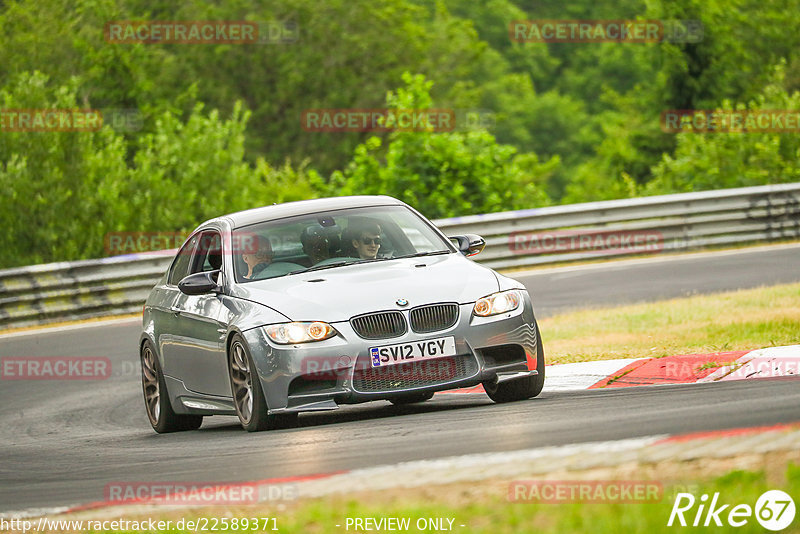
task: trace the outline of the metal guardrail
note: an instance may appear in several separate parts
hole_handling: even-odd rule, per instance
[[[484,236],[488,245],[475,260],[493,268],[518,268],[571,261],[672,251],[710,246],[800,238],[800,183],[785,184],[577,204],[435,220],[435,224],[449,235],[473,233]],[[151,288],[171,260],[170,256],[141,254],[102,259],[37,265],[0,271],[0,328],[27,326],[59,321],[138,312]]]
[[[128,314],[140,311],[147,296],[157,280],[164,272],[172,258],[164,255],[132,255],[102,259],[37,265],[0,271],[0,328],[19,327],[110,315]]]
[[[477,260],[493,268],[514,268],[614,256],[697,248],[709,246],[781,240],[800,237],[800,183],[785,184],[647,197],[548,207],[526,210],[461,217],[434,221],[447,235],[475,233],[485,238],[488,244]],[[645,244],[639,247],[625,246],[613,247],[616,241],[608,236],[640,235]],[[651,238],[659,240],[648,248]],[[591,239],[581,242],[581,235]]]

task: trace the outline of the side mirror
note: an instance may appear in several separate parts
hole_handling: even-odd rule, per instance
[[[450,237],[460,252],[469,257],[479,254],[484,248],[486,244],[485,240],[481,236],[474,234],[466,234],[464,235],[459,235]]]
[[[203,272],[192,274],[185,277],[179,282],[178,286],[181,292],[188,295],[199,295],[213,292],[219,289],[217,281],[221,270],[212,270],[214,271]]]

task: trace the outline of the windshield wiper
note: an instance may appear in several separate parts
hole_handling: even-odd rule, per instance
[[[351,264],[359,264],[368,263],[372,262],[385,261],[389,259],[393,259],[394,258],[377,257],[376,258],[372,258],[360,259],[350,263]]]
[[[348,261],[344,260],[322,265],[313,266],[305,269],[292,271],[288,273],[290,275],[321,270],[343,266],[390,260],[405,258],[412,258],[416,257],[438,255],[451,253],[451,251],[445,250],[440,251],[422,252],[407,255],[385,258],[380,257]]]
[[[396,256],[391,259],[411,258],[424,256],[428,256],[448,254],[452,252],[448,250],[439,250],[441,251],[422,252],[406,255]]]
[[[341,261],[339,261],[323,265],[318,265],[310,267],[305,269],[292,271],[287,274],[296,274],[326,269],[338,267],[354,263],[344,260]]]

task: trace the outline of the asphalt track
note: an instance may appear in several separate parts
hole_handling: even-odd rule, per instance
[[[483,395],[441,395],[423,405],[399,408],[383,402],[344,407],[334,412],[301,415],[298,428],[253,434],[243,432],[234,417],[209,417],[199,431],[158,436],[149,427],[142,404],[136,347],[138,323],[126,322],[0,337],[0,356],[106,356],[112,361],[112,377],[101,381],[1,381],[0,390],[0,512],[102,501],[105,484],[142,481],[229,482],[330,472],[407,461],[481,452],[500,452],[542,446],[786,423],[800,421],[800,391],[797,378],[680,386],[666,386],[568,392],[545,392],[534,400],[496,406]],[[696,293],[800,281],[800,246],[606,264],[515,275],[530,289],[540,317],[565,309],[659,299]]]
[[[538,317],[567,310],[659,300],[690,295],[774,285],[800,281],[800,244],[778,247],[759,247],[747,249],[628,260],[542,270],[530,274],[522,273],[514,276],[524,283],[532,296]]]

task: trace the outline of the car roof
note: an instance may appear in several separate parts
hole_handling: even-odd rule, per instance
[[[295,216],[348,208],[393,205],[406,205],[401,201],[389,196],[345,196],[341,197],[335,197],[297,201],[260,207],[221,216],[204,222],[201,226],[223,219],[227,219],[232,228],[238,228],[265,221]]]

